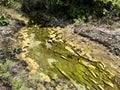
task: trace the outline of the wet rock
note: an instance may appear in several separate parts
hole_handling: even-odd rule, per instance
[[[16,54],[20,54],[22,52],[22,48],[20,47],[16,50]]]

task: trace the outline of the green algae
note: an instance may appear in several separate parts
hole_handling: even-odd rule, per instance
[[[57,74],[59,78],[64,76],[71,80],[81,84],[82,85],[86,87],[86,89],[93,90],[118,90],[117,86],[113,83],[112,79],[112,75],[108,72],[106,70],[102,64],[103,63],[98,62],[94,62],[80,56],[76,55],[65,48],[66,46],[70,46],[66,44],[61,42],[57,42],[51,39],[54,39],[49,37],[51,31],[54,31],[54,29],[50,28],[40,28],[37,26],[33,26],[28,29],[28,33],[30,40],[30,45],[28,51],[29,49],[29,56],[37,62],[39,66],[40,70],[41,71],[47,74],[52,77],[53,74]]]

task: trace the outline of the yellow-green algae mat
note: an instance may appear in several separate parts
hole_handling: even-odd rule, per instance
[[[56,74],[59,78],[64,76],[65,77],[72,81],[80,84],[84,86],[86,86],[87,89],[84,90],[119,90],[117,86],[114,82],[112,78],[114,76],[106,70],[105,70],[103,65],[99,62],[91,61],[78,55],[69,45],[67,45],[62,41],[57,41],[53,39],[51,35],[54,37],[54,33],[55,33],[53,28],[40,28],[37,26],[33,26],[25,29],[24,31],[24,28],[22,32],[24,35],[25,41],[23,41],[23,47],[29,46],[27,47],[27,51],[28,51],[24,57],[29,57],[29,63],[33,64],[32,68],[37,70],[35,71],[34,69],[32,73],[39,72],[43,72],[49,76],[52,77]],[[30,58],[31,60],[33,62],[30,62]],[[79,88],[77,89],[79,90]],[[37,68],[39,69],[36,69]]]

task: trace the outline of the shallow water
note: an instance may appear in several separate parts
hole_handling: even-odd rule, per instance
[[[40,28],[37,26],[33,26],[31,27],[27,27],[24,32],[24,28],[22,32],[20,33],[23,34],[24,38],[22,38],[18,36],[18,39],[21,39],[20,42],[22,46],[23,47],[27,47],[27,52],[29,52],[25,55],[23,53],[23,57],[19,57],[21,60],[25,59],[27,63],[32,64],[30,68],[30,69],[34,69],[33,72],[34,74],[36,69],[38,73],[39,72],[43,72],[49,76],[50,78],[54,78],[57,75],[58,78],[65,77],[72,81],[74,85],[79,89],[77,90],[119,90],[113,78],[115,76],[109,72],[111,71],[106,70],[101,62],[94,61],[84,58],[76,53],[76,51],[71,48],[71,46],[66,44],[62,41],[56,41],[54,37],[56,36],[53,28]],[[13,12],[9,10],[11,15],[21,20],[24,18],[19,18],[22,16],[15,13],[13,14]],[[28,58],[23,58],[26,57],[30,57]],[[52,36],[51,34],[52,32]],[[16,44],[15,42],[14,44]]]
[[[51,33],[55,33],[53,28],[40,28],[36,26],[34,26],[32,27],[28,28],[26,32],[28,34],[29,42],[28,48],[29,54],[28,52],[29,57],[33,59],[39,66],[39,71],[41,71],[43,72],[52,78],[53,78],[56,74],[58,78],[65,77],[72,81],[75,84],[78,89],[78,90],[82,89],[83,90],[119,90],[117,86],[114,82],[113,75],[106,70],[101,62],[91,61],[78,55],[70,46],[64,43],[59,41],[55,41],[54,38],[52,38],[50,37]],[[80,84],[80,87],[78,87],[78,84]],[[51,34],[54,35],[56,34]],[[81,86],[82,84],[82,88]]]

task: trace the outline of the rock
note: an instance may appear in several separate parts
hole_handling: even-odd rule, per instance
[[[101,30],[95,30],[94,28],[91,30],[89,30],[89,29],[85,27],[83,28],[82,26],[77,26],[76,28],[75,26],[74,33],[75,33],[84,37],[89,38],[89,39],[97,42],[103,45],[109,49],[110,51],[119,56],[120,54],[120,37],[119,39],[120,33],[118,33],[118,31],[120,32],[120,30],[116,30],[117,31],[113,30],[114,31],[99,29]],[[82,29],[80,28],[82,27]]]

